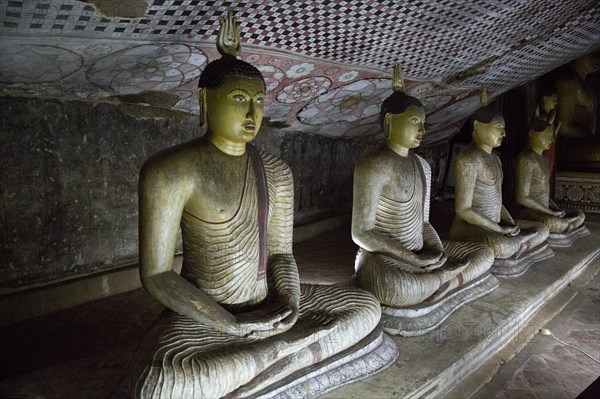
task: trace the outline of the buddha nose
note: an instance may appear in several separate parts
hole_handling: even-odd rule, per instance
[[[248,111],[246,117],[254,119],[256,114],[256,106],[254,101],[250,99],[249,104]]]

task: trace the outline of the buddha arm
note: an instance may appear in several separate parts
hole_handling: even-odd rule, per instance
[[[517,175],[515,193],[515,200],[522,206],[533,209],[546,214],[554,215],[556,213],[534,198],[530,194],[531,184],[535,171],[535,162],[527,156],[523,155],[518,157],[517,168]]]
[[[429,222],[424,222],[423,227],[423,236],[424,248],[439,251],[443,251],[443,248],[441,240],[435,229],[433,227]]]
[[[290,327],[297,320],[300,298],[300,284],[297,266],[292,251],[294,194],[293,183],[293,177],[289,168],[282,163],[283,172],[275,177],[276,181],[274,204],[267,235],[269,256],[267,270],[270,288],[275,290],[283,305],[288,306],[292,309],[291,315],[282,321]]]
[[[172,266],[179,224],[185,202],[192,189],[174,177],[159,168],[147,164],[142,168],[139,184],[139,231],[140,275],[142,283],[148,292],[168,308],[199,322],[219,327],[234,334],[236,325],[235,317],[224,309],[201,290],[194,286],[174,272]]]
[[[369,164],[369,159],[359,161],[355,169],[353,195],[352,228],[352,236],[355,243],[369,252],[385,254],[389,256],[412,265],[423,267],[427,266],[439,259],[427,254],[420,256],[404,247],[399,241],[388,235],[384,234],[375,228],[376,215],[384,180],[381,176],[381,171],[377,170],[377,163]]]
[[[455,205],[455,211],[458,216],[468,223],[473,224],[494,232],[502,234],[506,233],[500,225],[487,217],[476,211],[473,207],[473,198],[477,176],[477,168],[481,163],[460,157],[457,160],[455,170],[456,174]]]

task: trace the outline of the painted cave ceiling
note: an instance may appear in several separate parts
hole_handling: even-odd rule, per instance
[[[314,1],[302,0],[280,1],[256,0],[252,1],[102,0],[84,2],[69,0],[0,0],[0,88],[2,93],[97,100],[152,91],[164,92],[168,101],[161,106],[193,113],[199,112],[195,93],[198,77],[206,62],[218,57],[215,44],[219,18],[231,8],[241,24],[242,58],[261,69],[268,86],[265,116],[285,130],[368,141],[380,139],[377,120],[380,104],[391,92],[391,68],[397,61],[403,65],[407,91],[424,102],[427,113],[427,142],[437,141],[457,132],[463,120],[479,107],[479,87],[486,85],[491,99],[590,51],[600,48],[600,3],[596,0],[526,0]]]

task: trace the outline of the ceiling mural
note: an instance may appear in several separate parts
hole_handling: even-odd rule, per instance
[[[118,96],[154,92],[168,93],[174,99],[167,107],[193,113],[199,112],[196,94],[197,78],[208,61],[219,57],[215,45],[218,18],[231,8],[242,26],[242,58],[261,69],[267,84],[266,117],[286,130],[366,141],[380,140],[378,116],[380,104],[391,92],[391,67],[399,61],[405,70],[406,90],[424,102],[427,113],[427,142],[436,141],[457,133],[463,120],[478,108],[478,88],[485,83],[491,99],[585,53],[600,48],[600,4],[595,0],[491,0],[474,3],[466,0],[370,1],[195,1],[149,0],[146,12],[135,18],[108,17],[104,15],[128,15],[126,2],[113,2],[112,10],[99,10],[89,3],[71,0],[1,0],[0,8],[0,90],[5,93],[98,100]]]

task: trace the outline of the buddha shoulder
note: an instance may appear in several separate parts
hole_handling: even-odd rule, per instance
[[[471,143],[458,153],[456,158],[457,164],[461,167],[472,165],[483,164],[487,163],[489,160],[497,158],[497,156],[494,152],[488,153],[481,149],[480,147],[473,143]]]
[[[382,171],[392,167],[398,156],[384,146],[381,146],[366,153],[359,157],[355,169],[355,173],[360,174],[366,174],[375,173],[381,176]]]
[[[140,185],[146,182],[159,183],[169,186],[175,184],[180,184],[187,179],[194,178],[204,167],[211,167],[212,165],[209,145],[203,140],[197,139],[157,152],[146,160],[142,167],[140,174]]]

